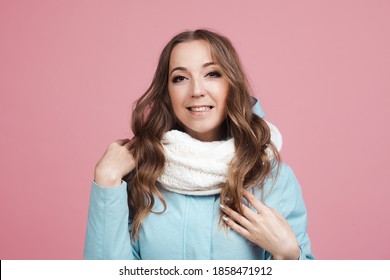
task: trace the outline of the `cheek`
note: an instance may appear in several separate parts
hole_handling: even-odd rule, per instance
[[[225,108],[227,105],[227,101],[229,93],[229,87],[225,85],[221,85],[220,89],[219,90],[219,94],[217,96],[218,102],[220,105],[220,106]]]
[[[168,91],[171,101],[176,103],[177,104],[181,103],[182,105],[188,96],[190,92],[190,90],[189,83],[177,85],[172,85],[171,82],[168,86]]]
[[[174,90],[169,89],[169,95],[171,103],[173,110],[175,113],[176,114],[182,106],[183,102],[182,98],[180,94]]]

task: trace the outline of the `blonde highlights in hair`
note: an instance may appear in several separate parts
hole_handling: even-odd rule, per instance
[[[151,84],[144,94],[137,100],[133,112],[131,126],[134,136],[131,148],[136,162],[136,167],[129,175],[124,178],[128,184],[128,195],[129,207],[133,216],[131,231],[132,241],[137,238],[143,220],[152,210],[156,197],[162,201],[165,211],[166,203],[159,189],[157,179],[163,172],[165,161],[164,151],[160,141],[164,133],[172,129],[184,130],[176,119],[172,108],[168,92],[169,63],[172,50],[178,43],[204,39],[209,45],[213,59],[220,67],[229,84],[229,94],[227,99],[226,120],[226,135],[234,138],[235,148],[235,154],[228,167],[227,180],[221,191],[220,198],[222,203],[242,213],[241,201],[243,189],[257,186],[261,188],[275,166],[279,166],[280,156],[275,146],[272,144],[270,130],[265,121],[253,113],[253,102],[251,89],[238,56],[230,40],[219,34],[208,30],[200,29],[193,31],[185,31],[173,37],[163,49]],[[266,149],[268,148],[272,153],[272,159]],[[220,213],[220,221],[222,221],[222,213]]]

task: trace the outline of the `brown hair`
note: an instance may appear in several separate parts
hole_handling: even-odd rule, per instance
[[[166,206],[165,201],[159,190],[157,179],[163,172],[165,161],[164,151],[160,142],[164,133],[172,129],[182,129],[174,114],[168,92],[169,61],[172,50],[178,43],[196,40],[204,40],[209,44],[213,60],[219,65],[223,74],[229,82],[229,94],[227,99],[226,120],[227,135],[234,137],[235,149],[235,154],[229,165],[227,180],[221,191],[220,198],[222,203],[241,212],[242,189],[257,186],[262,187],[266,178],[270,175],[274,166],[279,166],[280,157],[275,147],[270,140],[270,131],[266,122],[252,112],[253,108],[252,92],[237,53],[229,39],[217,33],[203,29],[192,31],[185,31],[173,37],[163,49],[151,84],[144,94],[137,100],[133,112],[131,125],[134,135],[133,143],[131,147],[136,163],[136,167],[125,179],[128,183],[129,207],[134,217],[132,224],[131,235],[133,240],[137,237],[143,220],[152,210],[154,203],[155,195],[163,202],[165,212]],[[274,155],[271,160],[265,148],[270,148]],[[220,213],[220,221],[223,214]]]

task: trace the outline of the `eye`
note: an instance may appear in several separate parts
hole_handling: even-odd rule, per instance
[[[173,83],[178,83],[184,81],[186,78],[183,76],[178,75],[178,76],[173,77],[172,80]]]
[[[211,71],[213,72],[209,72],[206,76],[217,78],[221,77],[223,75],[218,71]]]

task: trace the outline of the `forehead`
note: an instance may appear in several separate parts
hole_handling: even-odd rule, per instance
[[[202,65],[205,63],[213,61],[211,51],[210,45],[206,41],[202,40],[197,40],[193,41],[183,42],[176,45],[173,49],[171,53],[170,60],[170,68],[181,66],[189,66]]]

